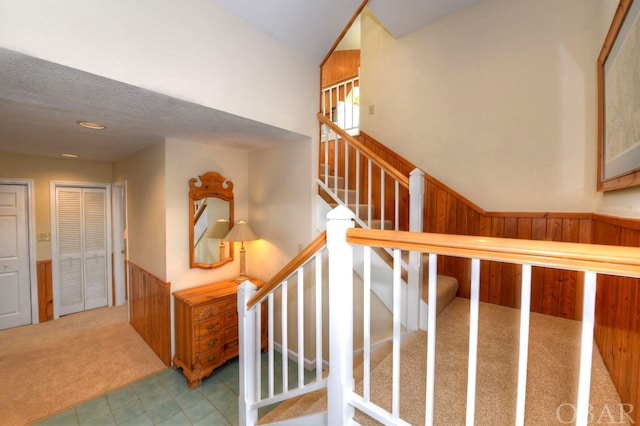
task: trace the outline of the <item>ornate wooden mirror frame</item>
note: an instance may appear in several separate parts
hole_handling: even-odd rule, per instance
[[[234,224],[234,210],[233,183],[216,172],[211,171],[199,176],[201,184],[197,185],[198,179],[194,178],[189,180],[189,231],[190,267],[208,269],[216,268],[232,261],[234,256],[233,243],[224,241],[223,237]]]

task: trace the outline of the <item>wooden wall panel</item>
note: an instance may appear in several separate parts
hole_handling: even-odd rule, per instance
[[[321,79],[322,87],[326,87],[356,76],[359,74],[360,60],[360,50],[342,50],[340,51],[334,51],[329,57],[322,67],[321,70],[322,75]]]
[[[127,262],[130,287],[130,323],[165,364],[170,367],[171,361],[170,298],[170,283],[165,282],[132,262]]]
[[[39,260],[36,262],[37,274],[38,302],[38,314],[40,323],[48,321],[53,319],[53,301],[52,278],[52,263],[50,258],[46,260]]]

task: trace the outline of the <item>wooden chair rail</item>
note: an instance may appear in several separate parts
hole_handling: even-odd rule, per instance
[[[640,248],[550,241],[539,241],[504,238],[427,233],[414,233],[402,231],[388,231],[354,228],[347,231],[347,242],[372,246],[432,252],[444,255],[523,264],[531,264],[535,266],[545,266],[570,270],[587,271],[634,277],[640,277]]]
[[[295,272],[314,255],[326,245],[326,231],[324,231],[318,236],[312,242],[279,271],[248,301],[247,306],[248,309],[259,303],[270,293],[284,281],[290,277]]]
[[[409,177],[399,173],[397,169],[372,151],[355,138],[347,133],[322,114],[318,113],[317,117],[321,123],[326,125],[335,133],[354,147],[367,158],[371,160],[375,164],[382,169],[390,176],[399,182],[404,187],[408,189],[409,187]]]

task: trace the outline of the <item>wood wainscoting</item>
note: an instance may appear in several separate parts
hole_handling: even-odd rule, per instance
[[[487,212],[436,179],[425,174],[424,231],[428,232],[598,244],[640,247],[640,220],[614,217],[594,213],[534,212]],[[636,421],[640,420],[640,378],[640,279],[636,279],[599,275],[597,286],[595,340],[623,403],[632,405],[634,409],[631,415]],[[582,274],[570,271],[559,271],[535,266],[532,270],[531,311],[571,319],[582,320]],[[482,261],[480,295],[481,301],[518,308],[520,299],[521,266],[512,264]],[[439,273],[456,277],[459,282],[458,297],[470,298],[470,261],[465,259],[440,257],[438,261]],[[358,140],[383,159],[408,176],[415,166],[362,131]]]
[[[53,301],[52,278],[52,262],[50,258],[45,260],[36,260],[37,277],[38,307],[39,322],[42,323],[53,319]]]
[[[170,297],[170,283],[160,279],[144,269],[128,261],[128,273],[130,288],[129,298],[130,308],[130,323],[143,338],[165,365],[170,366],[171,362]]]

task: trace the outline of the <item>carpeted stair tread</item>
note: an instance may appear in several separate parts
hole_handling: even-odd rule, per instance
[[[580,335],[580,322],[532,313],[531,319],[525,424],[557,424],[557,408],[563,404],[575,404],[577,390],[578,358]],[[514,424],[517,377],[519,310],[481,302],[480,312],[475,425]],[[469,314],[469,299],[456,298],[437,319],[434,425],[465,424],[466,414],[467,362]],[[408,336],[402,344],[400,367],[400,417],[411,424],[424,424],[426,377],[426,356],[427,332],[417,331]],[[594,345],[591,397],[590,401],[594,413],[601,413],[604,407],[619,407],[619,399],[597,348]],[[390,354],[372,373],[371,400],[388,410],[391,406],[392,358]],[[355,418],[361,425],[378,425],[376,421],[359,413]]]
[[[271,411],[258,420],[258,424],[265,424],[269,423],[311,414],[326,411],[326,387],[301,396],[286,400]],[[322,407],[324,403],[324,409]]]
[[[410,334],[401,344],[400,366],[401,370],[400,412],[402,418],[412,424],[422,424],[424,420],[424,393],[416,390],[425,388],[425,379],[426,351],[422,348],[426,348],[427,336],[425,331],[417,331]],[[371,401],[389,411],[391,410],[391,394],[393,353],[391,349],[384,358],[371,370],[371,384],[370,389]],[[356,412],[355,420],[362,425],[378,425],[378,422],[360,412]],[[357,389],[359,393],[362,389]]]
[[[436,314],[438,315],[456,298],[458,287],[458,280],[453,277],[437,274],[437,291]],[[429,293],[428,282],[428,273],[425,273],[423,281],[423,301],[428,304],[428,297]]]
[[[259,424],[263,424],[306,415],[322,412],[327,410],[327,402],[326,398],[327,392],[326,388],[282,402],[279,406],[268,413],[259,420]],[[381,345],[371,354],[370,361],[370,366],[372,372],[379,363],[384,361],[388,357],[392,350],[392,342],[386,342]],[[363,365],[364,357],[362,351],[354,357],[353,363],[356,386],[362,382],[363,372]],[[328,369],[322,374],[325,378],[328,374]]]
[[[531,317],[525,424],[558,424],[557,409],[563,404],[575,404],[579,361],[576,355],[579,351],[581,322],[532,313]],[[517,377],[519,310],[481,302],[480,311],[475,425],[514,424]],[[469,316],[469,299],[455,298],[437,319],[434,425],[464,424],[466,413],[467,360]],[[412,424],[424,424],[424,408],[426,381],[426,332],[418,331],[411,334],[403,341],[401,349],[400,417]],[[620,400],[597,348],[594,346],[590,405],[593,413],[602,413],[605,408],[620,407]],[[391,374],[392,356],[389,342],[372,354],[377,363],[372,362],[371,379],[371,399],[388,410],[391,404]],[[363,425],[375,425],[379,423],[356,411],[356,421]],[[312,405],[323,408],[326,401],[316,400]],[[356,390],[361,393],[361,378],[356,378]]]
[[[331,175],[326,179],[325,178],[324,173],[320,174],[320,176],[321,182],[326,182],[326,185],[330,188],[335,188],[337,182],[337,187],[340,188],[344,188],[345,184],[344,182],[344,178],[340,177],[337,177],[337,181],[335,177]]]

